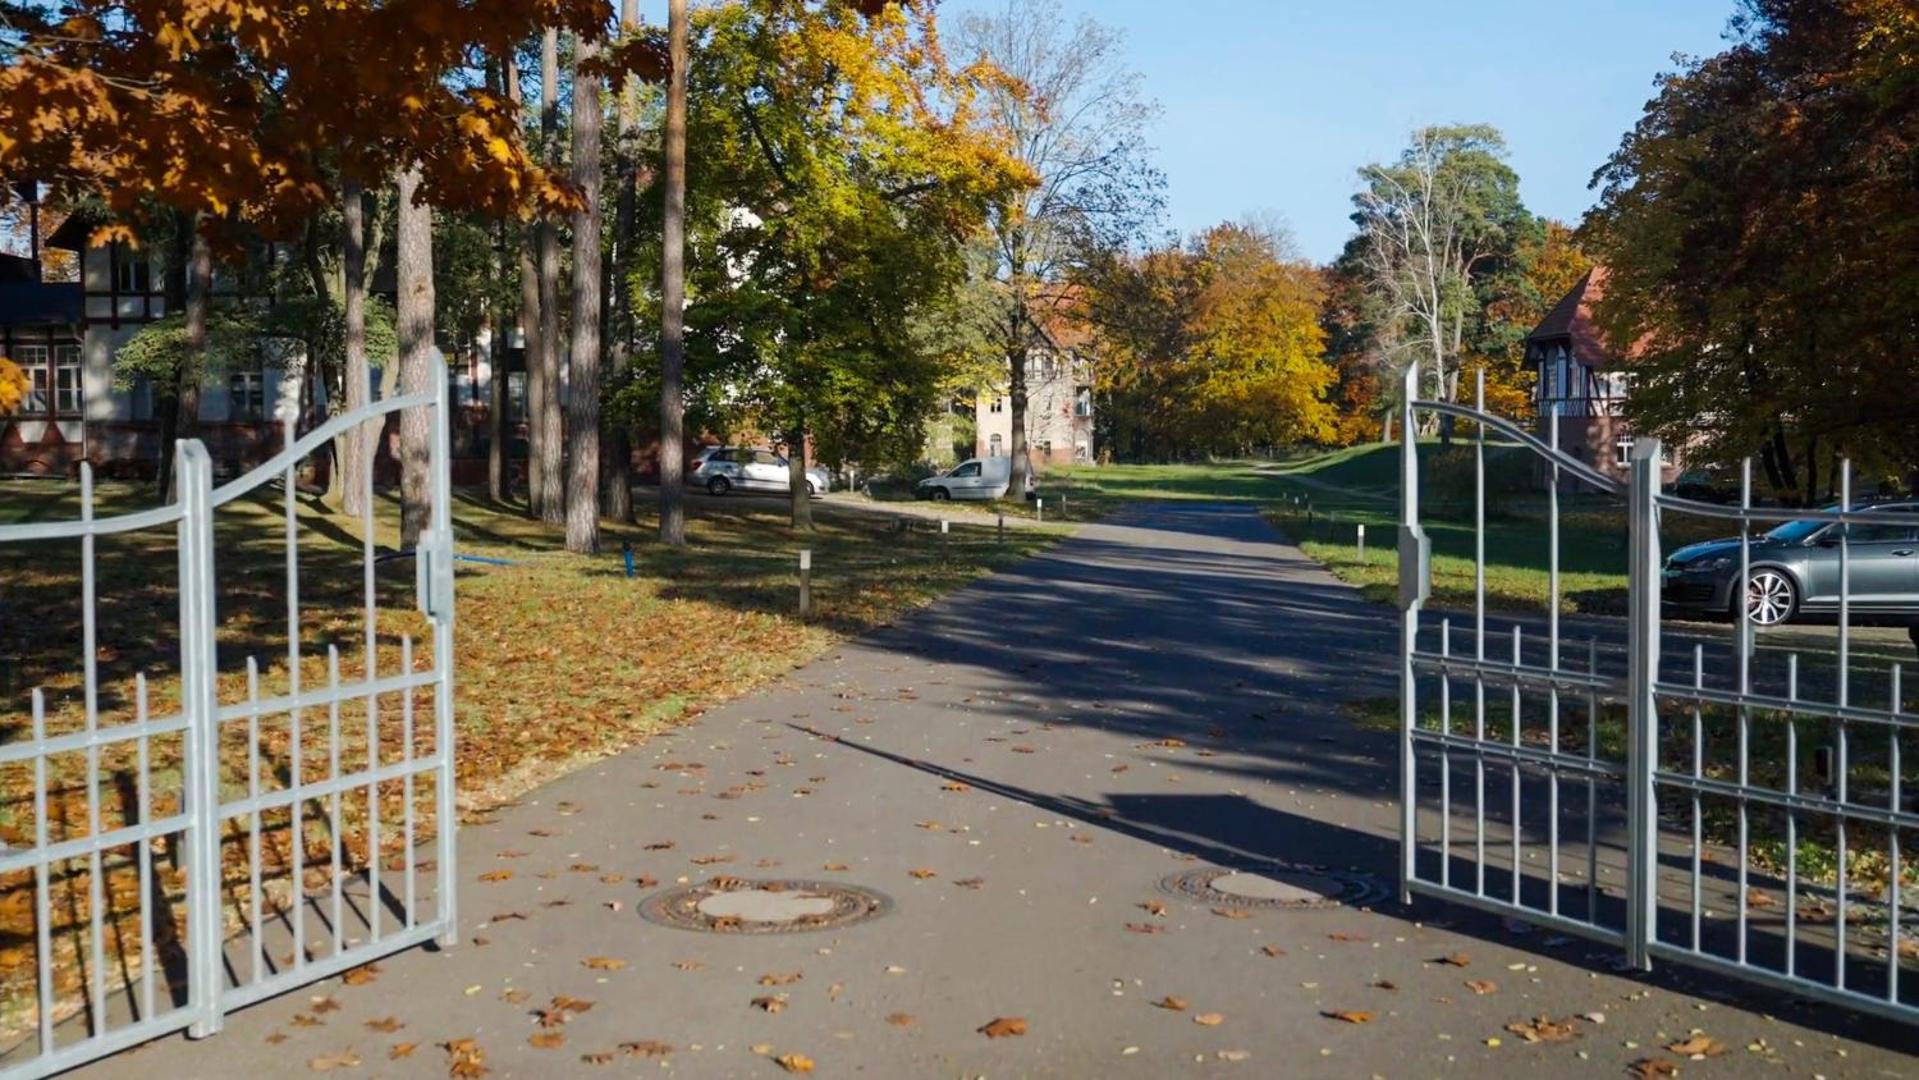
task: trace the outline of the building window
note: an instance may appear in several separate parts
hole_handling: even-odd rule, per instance
[[[1087,386],[1079,386],[1076,391],[1075,396],[1074,415],[1083,418],[1090,417],[1092,413],[1092,401],[1091,388]]]
[[[125,249],[120,249],[114,265],[115,291],[122,294],[143,294],[149,292],[151,284],[150,264],[147,259]]]
[[[257,371],[240,371],[231,373],[228,378],[229,410],[229,419],[233,421],[256,421],[262,418],[264,411],[264,374]]]
[[[79,346],[71,344],[54,347],[54,406],[56,415],[69,416],[79,416],[83,413],[84,397],[82,367]]]
[[[1001,456],[1002,452],[1002,436],[998,434],[994,434],[990,436],[989,445],[989,456],[996,458]]]
[[[46,345],[23,345],[16,345],[12,357],[29,377],[29,386],[26,396],[16,411],[21,415],[46,415],[50,397],[48,362],[50,350]]]
[[[989,407],[989,412],[996,414],[1003,412],[1004,398],[1000,396],[995,396],[991,401]]]
[[[1615,439],[1615,454],[1614,461],[1616,466],[1623,468],[1630,466],[1632,458],[1633,437],[1629,435],[1622,435]]]

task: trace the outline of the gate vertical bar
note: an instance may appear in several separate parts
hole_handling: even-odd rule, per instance
[[[1628,961],[1635,968],[1650,969],[1649,943],[1656,933],[1657,896],[1656,803],[1655,788],[1657,703],[1654,691],[1659,669],[1660,561],[1656,499],[1660,488],[1661,443],[1657,439],[1641,437],[1633,444],[1629,496],[1629,674],[1627,791],[1629,888],[1625,930]]]
[[[1401,835],[1400,896],[1403,904],[1411,901],[1410,883],[1416,875],[1416,785],[1413,734],[1417,720],[1416,679],[1413,658],[1416,649],[1420,607],[1419,590],[1408,590],[1406,578],[1409,559],[1420,560],[1418,470],[1415,431],[1418,365],[1411,362],[1404,373],[1402,388],[1400,493],[1401,511],[1398,543],[1401,583],[1402,621],[1400,667],[1400,831]]]
[[[221,1029],[221,934],[219,805],[219,735],[215,684],[216,644],[212,570],[213,527],[211,458],[199,440],[184,440],[176,445],[176,473],[183,512],[179,525],[179,584],[182,681],[181,702],[186,720],[184,786],[189,822],[185,839],[188,942],[188,1010],[196,1016],[187,1033],[195,1039],[215,1034]]]
[[[455,863],[457,823],[454,792],[456,761],[454,751],[453,574],[454,543],[450,512],[451,492],[450,472],[449,387],[444,357],[435,352],[429,369],[436,387],[431,429],[434,463],[432,488],[433,573],[427,581],[434,641],[435,697],[436,808],[438,880],[436,892],[436,916],[444,926],[438,942],[447,948],[458,942]]]

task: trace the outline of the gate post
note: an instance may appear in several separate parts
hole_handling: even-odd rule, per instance
[[[1629,496],[1629,616],[1627,808],[1628,902],[1625,931],[1629,964],[1643,970],[1651,968],[1650,945],[1657,935],[1657,809],[1653,775],[1657,765],[1657,702],[1655,688],[1660,665],[1661,559],[1656,498],[1661,484],[1661,443],[1657,438],[1636,438],[1632,451]]]
[[[436,915],[445,925],[437,943],[446,948],[458,944],[456,866],[458,821],[454,787],[456,774],[454,692],[454,537],[450,508],[452,502],[449,381],[443,354],[433,351],[429,371],[435,387],[431,421],[432,457],[430,528],[433,573],[427,587],[437,680],[434,697],[435,717],[437,861]]]
[[[179,625],[182,675],[181,706],[186,720],[183,791],[189,822],[184,844],[188,969],[188,1011],[196,1016],[187,1032],[194,1039],[216,1034],[224,1024],[221,1010],[223,951],[219,817],[219,731],[216,683],[216,618],[213,589],[212,461],[203,443],[196,439],[177,442],[175,472],[182,512],[178,534],[179,572]]]
[[[1399,561],[1399,597],[1402,614],[1400,661],[1400,846],[1399,887],[1401,903],[1410,903],[1412,882],[1416,875],[1416,784],[1413,734],[1417,720],[1416,679],[1413,662],[1421,607],[1429,591],[1428,544],[1419,524],[1419,497],[1414,402],[1417,396],[1418,364],[1410,363],[1403,377],[1401,426],[1400,519],[1397,542]]]

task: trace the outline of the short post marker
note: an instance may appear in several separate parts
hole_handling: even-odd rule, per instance
[[[1036,509],[1036,520],[1042,524],[1044,519],[1043,513],[1044,509],[1044,502],[1043,497],[1036,497],[1035,501]]]
[[[1005,539],[1005,515],[1003,511],[998,514],[997,529],[997,541],[1003,543]]]
[[[1365,524],[1357,524],[1357,552],[1359,561],[1363,562],[1365,557]]]
[[[799,613],[802,618],[810,617],[812,610],[810,579],[812,560],[811,548],[802,548],[799,553]]]
[[[628,540],[622,542],[622,552],[626,577],[630,580],[636,576],[634,551],[632,543]]]

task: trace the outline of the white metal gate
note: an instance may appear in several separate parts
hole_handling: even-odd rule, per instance
[[[1855,656],[1851,526],[1887,522],[1853,508],[1850,465],[1844,466],[1839,512],[1755,507],[1748,460],[1737,506],[1691,501],[1662,493],[1660,442],[1636,439],[1626,484],[1561,451],[1555,415],[1546,442],[1485,411],[1483,377],[1476,407],[1417,399],[1417,368],[1403,383],[1400,532],[1402,895],[1429,895],[1618,946],[1633,967],[1666,958],[1908,1022],[1919,1021],[1919,952],[1913,934],[1919,911],[1902,892],[1902,836],[1919,826],[1903,743],[1919,719],[1904,703],[1899,662],[1861,665]],[[1824,645],[1761,646],[1746,603],[1729,602],[1728,624],[1675,627],[1663,621],[1662,525],[1683,516],[1723,520],[1739,537],[1732,598],[1754,587],[1753,525],[1797,521],[1837,523],[1838,625]],[[1487,610],[1487,437],[1490,432],[1527,447],[1545,484],[1547,604],[1536,617]],[[1474,424],[1471,539],[1472,604],[1455,616],[1432,612],[1432,541],[1422,515],[1418,416],[1443,414]],[[1625,620],[1585,619],[1575,635],[1562,623],[1562,488],[1625,502],[1628,608]],[[1872,870],[1872,880],[1848,879],[1858,866]]]
[[[454,941],[453,585],[447,378],[436,356],[432,391],[386,399],[309,431],[262,465],[216,488],[209,451],[196,439],[177,445],[175,502],[149,511],[96,518],[91,472],[82,466],[79,520],[0,527],[0,544],[79,547],[80,662],[52,693],[36,684],[27,696],[31,725],[0,744],[0,768],[32,775],[31,838],[0,850],[0,896],[31,896],[32,971],[0,969],[11,995],[31,999],[9,1003],[0,1077],[43,1077],[183,1027],[195,1038],[219,1032],[225,1012],[430,940]],[[154,528],[176,533],[177,573],[177,665],[116,682],[102,678],[97,546]],[[414,634],[381,626],[372,447],[389,414],[409,412],[430,422],[430,520],[415,553],[414,591],[429,646],[416,658]],[[336,543],[308,571],[305,590],[358,596],[359,620],[334,615],[316,631],[303,628],[299,463],[342,435],[366,439],[365,472],[344,482],[360,484],[365,503],[356,558]],[[267,509],[278,481],[285,572],[238,578],[221,557],[236,547],[275,542],[257,527],[216,531],[216,510],[245,497]],[[284,652],[263,659],[250,637],[267,629],[221,619],[222,589],[254,589],[253,599],[284,611]],[[159,583],[169,568],[151,564],[141,573]]]

